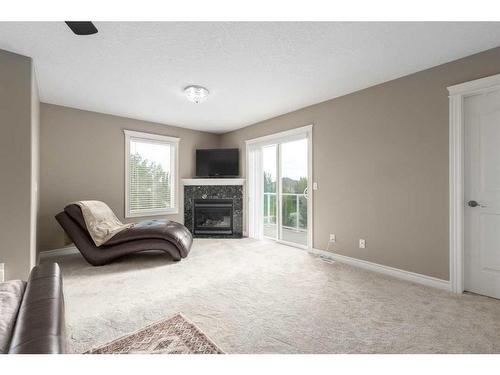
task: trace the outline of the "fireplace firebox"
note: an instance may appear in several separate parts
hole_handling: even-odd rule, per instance
[[[194,199],[194,234],[205,235],[233,235],[233,199]]]

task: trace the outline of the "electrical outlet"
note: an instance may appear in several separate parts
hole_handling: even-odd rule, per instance
[[[366,248],[366,241],[363,239],[359,239],[359,248],[363,249]]]
[[[317,182],[313,182],[313,190],[318,190],[318,186]]]
[[[335,234],[330,234],[329,241],[330,243],[334,243],[336,242],[336,238]]]

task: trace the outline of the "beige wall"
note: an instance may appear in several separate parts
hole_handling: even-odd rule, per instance
[[[38,203],[34,188],[36,183],[38,152],[38,115],[37,110],[38,98],[31,58],[0,50],[0,120],[2,133],[0,139],[0,170],[1,174],[0,191],[0,262],[5,263],[5,279],[12,279],[20,278],[26,279],[31,268],[35,264],[36,256],[35,240],[36,236],[36,227],[30,217],[36,217]]]
[[[125,221],[124,216],[124,129],[147,132],[181,138],[179,149],[179,178],[193,177],[195,170],[195,148],[218,147],[219,136],[211,134],[154,123],[41,103],[41,164],[39,234],[39,248],[43,251],[62,247],[67,243],[62,230],[53,217],[72,201],[92,199],[104,201],[110,206],[120,219]],[[180,186],[179,214],[167,215],[169,219],[183,222],[183,194]]]
[[[320,188],[314,193],[314,248],[326,249],[330,232],[337,235],[337,243],[330,250],[344,255],[443,279],[449,279],[448,233],[448,109],[447,86],[495,74],[500,73],[500,48],[491,50],[309,107],[223,135],[221,139],[221,147],[241,147],[241,169],[244,174],[245,140],[313,123],[313,175]],[[367,249],[358,249],[358,238],[366,239]]]

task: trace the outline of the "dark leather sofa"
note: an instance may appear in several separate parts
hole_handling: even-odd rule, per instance
[[[0,284],[0,299],[2,304],[0,318],[0,353],[25,354],[57,354],[66,352],[65,319],[64,302],[61,270],[55,262],[51,264],[44,264],[34,267],[27,282],[18,280],[5,282]]]
[[[192,235],[184,225],[173,221],[163,220],[152,220],[139,222],[132,227],[119,232],[103,245],[97,247],[88,232],[80,207],[75,204],[69,204],[63,211],[56,215],[56,219],[87,261],[94,266],[105,265],[120,257],[133,253],[152,250],[159,250],[168,253],[174,260],[178,261],[188,256],[192,243]]]

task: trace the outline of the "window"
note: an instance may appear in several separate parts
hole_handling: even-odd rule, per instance
[[[177,171],[179,138],[170,137],[158,135],[125,130],[125,217],[131,217],[161,215],[178,212],[177,199]]]

